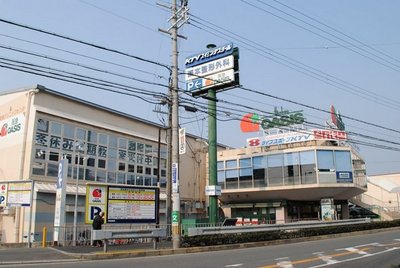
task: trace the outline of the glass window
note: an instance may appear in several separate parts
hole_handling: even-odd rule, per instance
[[[219,170],[223,170],[224,168],[224,161],[218,161],[217,164],[217,169]]]
[[[225,176],[226,174],[226,189],[237,189],[238,187],[238,171],[237,169],[234,169],[230,170],[226,170]]]
[[[52,177],[57,177],[58,175],[58,164],[54,164],[48,163],[47,166],[47,176]]]
[[[234,160],[227,160],[226,162],[226,166],[227,170],[229,168],[236,168],[237,166],[237,161],[236,159]]]
[[[243,159],[239,159],[239,167],[251,167],[251,158],[245,158]]]
[[[122,162],[119,162],[118,166],[118,170],[121,171],[125,171],[126,164]]]
[[[117,157],[117,149],[113,148],[109,148],[108,151],[108,157],[111,158],[116,159]]]
[[[136,185],[144,185],[144,180],[143,176],[136,176]]]
[[[153,160],[152,156],[145,155],[144,162],[145,160],[145,164],[151,166],[153,162]]]
[[[143,174],[143,166],[137,166],[137,169],[136,173]]]
[[[49,161],[54,161],[58,162],[60,158],[59,157],[59,153],[57,152],[50,152],[49,155]]]
[[[267,185],[267,156],[258,156],[252,158],[253,166],[253,173],[254,187],[263,187]]]
[[[143,160],[144,156],[141,154],[137,154],[137,163],[139,164],[143,164]]]
[[[108,162],[108,170],[111,171],[115,171],[117,168],[117,163],[115,159],[109,159]]]
[[[76,138],[80,140],[86,140],[86,131],[85,129],[77,128]]]
[[[35,143],[38,145],[47,147],[48,143],[48,135],[41,133],[36,133],[35,139]]]
[[[64,130],[63,128],[64,136],[65,137],[73,139],[75,138],[75,127],[72,127],[74,126],[68,124],[64,124]]]
[[[284,154],[284,184],[287,185],[299,184],[300,182],[300,172],[299,174],[300,168],[299,164],[300,160],[298,151],[293,153],[288,153]]]
[[[217,174],[217,184],[223,189],[225,189],[225,171],[221,170],[222,171],[218,171]]]
[[[45,174],[45,163],[35,161],[33,164],[33,169],[32,171],[34,175],[39,175],[44,176]]]
[[[146,143],[145,148],[145,154],[152,154],[152,145],[147,145]]]
[[[148,175],[152,175],[152,171],[151,173],[152,169],[150,167],[146,167],[145,170],[145,174]]]
[[[39,149],[35,149],[35,159],[40,159],[44,160],[46,157],[46,151]]]
[[[113,135],[109,135],[109,147],[116,148],[117,148],[117,137]]]
[[[152,184],[152,178],[151,177],[147,177],[146,175],[144,185],[147,186],[151,186]]]
[[[130,164],[128,166],[128,172],[132,172],[133,173],[135,169],[135,166]]]
[[[61,148],[61,137],[53,136],[51,136],[50,139],[49,146],[50,148],[59,149]]]
[[[166,177],[167,171],[164,169],[162,169],[161,172],[161,177]]]
[[[352,170],[352,168],[351,155],[349,151],[335,151],[336,170],[339,171],[347,171],[351,172]]]
[[[316,174],[315,153],[314,151],[301,151],[300,153],[299,151],[300,161],[300,169],[301,183],[304,184],[312,184],[317,182]]]
[[[120,184],[125,184],[125,173],[118,172],[117,175],[117,183]]]
[[[123,138],[119,138],[118,140],[119,140],[118,148],[122,149],[126,149],[127,144],[127,140]]]
[[[108,178],[107,182],[110,183],[116,183],[116,172],[108,172]]]
[[[51,122],[51,134],[55,134],[56,135],[61,136],[61,131],[62,125],[59,123],[55,122]]]
[[[124,150],[118,150],[118,159],[123,161],[125,160],[126,162],[127,158],[127,152]]]
[[[108,136],[106,134],[100,133],[99,134],[99,144],[103,145],[107,145],[108,143]]]
[[[98,146],[98,156],[101,157],[105,157],[103,158],[107,157],[107,147],[103,146]]]
[[[166,186],[167,182],[165,178],[161,178],[159,184],[161,188],[166,188]]]
[[[101,182],[106,182],[106,171],[101,170],[97,170],[97,177],[96,181]]]
[[[321,172],[325,172],[334,171],[334,160],[333,151],[331,150],[317,150],[317,154],[318,170]]]
[[[135,175],[133,174],[127,174],[127,182],[125,183],[132,185],[136,184],[135,183]]]
[[[88,158],[87,161],[87,166],[94,167],[95,167],[95,158]]]
[[[97,143],[97,132],[96,132],[92,130],[88,130],[88,134],[87,138],[88,142]]]
[[[136,151],[136,142],[133,141],[129,141],[128,144],[128,150],[131,151]]]
[[[44,132],[48,132],[48,128],[49,122],[46,120],[42,119],[38,119],[37,124],[37,130],[40,131]]]
[[[239,188],[249,188],[253,187],[252,182],[252,178],[253,170],[250,166],[250,168],[241,168],[239,171]]]
[[[95,181],[95,170],[93,169],[86,169],[85,172],[85,180],[88,181]]]
[[[106,168],[106,160],[102,159],[98,159],[98,168]]]
[[[141,153],[144,153],[144,144],[140,143],[137,143],[137,151]]]
[[[268,179],[269,185],[283,185],[283,154],[272,154],[274,155],[269,155],[267,156],[268,162]]]

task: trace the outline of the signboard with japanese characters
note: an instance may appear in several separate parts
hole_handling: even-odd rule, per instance
[[[185,69],[186,90],[194,96],[200,96],[206,94],[209,89],[214,89],[219,91],[228,89],[239,85],[239,72],[238,59],[239,57],[238,48],[234,48],[232,43],[217,47],[215,47],[203,52],[191,56],[186,58],[185,61],[186,71]]]
[[[86,217],[86,223],[91,223],[95,215],[100,212],[104,212],[107,223],[158,223],[159,192],[159,188],[155,187],[124,186],[118,185],[105,185],[87,184]]]

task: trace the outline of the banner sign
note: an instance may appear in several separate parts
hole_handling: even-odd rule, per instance
[[[321,216],[322,220],[327,221],[333,220],[335,216],[334,205],[334,200],[331,198],[324,198],[320,200],[321,208]]]
[[[352,172],[344,171],[336,171],[336,179],[337,183],[353,183],[353,176]]]
[[[207,63],[190,68],[186,69],[185,72],[185,80],[188,81],[202,77],[203,77],[216,73],[230,69],[234,69],[234,59],[233,55],[223,58]]]
[[[63,241],[63,233],[60,229],[60,227],[65,225],[65,214],[66,192],[66,185],[68,170],[68,159],[63,159],[59,161],[58,170],[57,184],[56,197],[54,217],[54,230],[53,237],[54,241]]]
[[[218,59],[219,58],[227,56],[233,53],[233,45],[234,44],[231,43],[218,47],[213,48],[213,49],[201,52],[186,58],[185,61],[185,67],[187,68],[207,62]]]
[[[86,219],[86,223],[91,223],[96,214],[102,211],[105,213],[106,222],[111,223],[158,223],[159,188],[155,187],[116,186],[116,185],[93,185],[87,184],[87,193],[86,208],[87,214]]]
[[[185,128],[180,128],[179,131],[179,152],[180,156],[181,154],[185,154],[186,152],[186,132]]]
[[[9,184],[8,182],[7,199],[7,206],[30,206],[32,190],[32,182],[10,182]]]
[[[297,142],[301,142],[315,140],[347,140],[347,133],[343,131],[329,130],[325,130],[317,129],[309,131],[307,130],[300,132],[288,132],[279,134],[269,135],[262,137],[249,138],[246,143],[248,147],[258,147],[262,146],[262,147],[275,145],[288,144]]]
[[[179,191],[179,180],[178,175],[179,173],[178,168],[178,164],[176,163],[172,163],[172,192],[174,193],[178,193]]]

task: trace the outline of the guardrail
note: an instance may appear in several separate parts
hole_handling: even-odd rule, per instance
[[[188,228],[188,236],[206,235],[221,234],[237,233],[256,232],[260,232],[282,230],[291,230],[311,228],[331,226],[350,225],[366,223],[370,223],[372,219],[366,218],[364,219],[356,219],[333,221],[315,221],[299,222],[283,224],[275,224],[271,225],[267,224],[254,225],[242,226],[231,226],[209,227],[192,227]]]
[[[153,242],[153,248],[157,250],[157,238],[166,238],[167,234],[167,229],[163,228],[152,228],[148,229],[120,229],[98,230],[92,230],[92,240],[103,240],[104,252],[107,252],[107,248],[108,240],[119,239],[124,239],[147,238],[152,238]]]

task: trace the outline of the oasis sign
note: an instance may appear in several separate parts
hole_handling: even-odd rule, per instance
[[[20,133],[23,127],[24,118],[24,114],[20,114],[7,119],[2,121],[0,121],[0,137],[6,137],[6,136],[18,133]]]
[[[261,116],[255,113],[246,114],[242,119],[240,124],[242,132],[256,132],[260,130],[260,126],[264,130],[295,125],[304,124],[305,118],[302,111],[289,112],[289,110],[282,110],[284,109],[278,110],[275,106],[275,109],[271,116]]]

